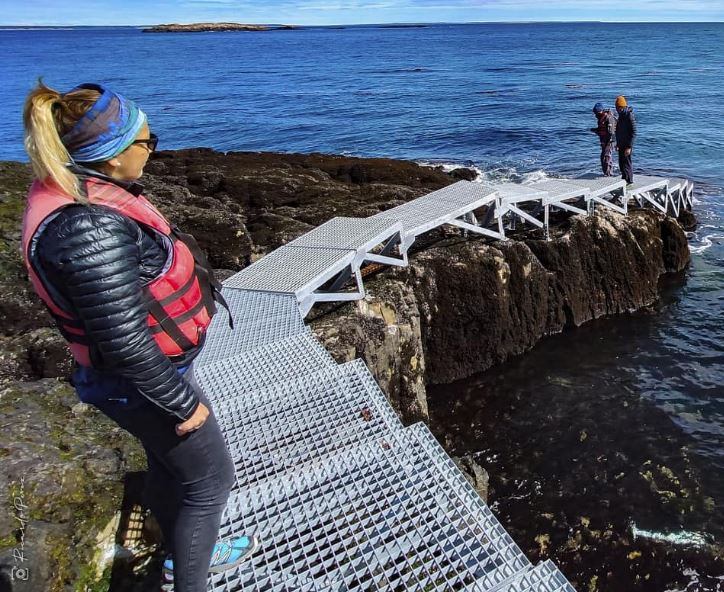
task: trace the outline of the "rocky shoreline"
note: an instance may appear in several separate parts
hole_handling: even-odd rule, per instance
[[[292,30],[298,28],[291,25],[263,25],[232,23],[194,23],[190,24],[161,24],[142,29],[142,33],[182,33],[205,32],[253,31],[254,32],[278,30]]]
[[[609,213],[561,220],[549,242],[536,231],[520,231],[512,242],[498,243],[466,238],[453,229],[434,232],[411,258],[409,268],[388,269],[366,280],[368,298],[356,303],[315,308],[310,315],[311,327],[339,362],[363,357],[405,421],[430,420],[428,386],[452,382],[475,374],[529,350],[543,338],[594,319],[652,306],[659,298],[659,279],[683,271],[689,262],[688,244],[680,223],[647,210],[624,217]],[[0,402],[6,427],[0,439],[0,457],[5,468],[0,481],[9,508],[22,487],[28,521],[21,537],[13,513],[0,514],[0,584],[22,591],[21,583],[10,583],[9,573],[15,564],[12,553],[23,541],[32,560],[34,586],[52,591],[81,589],[102,590],[152,589],[156,581],[151,555],[139,553],[136,559],[114,567],[99,560],[98,549],[122,542],[111,528],[124,494],[124,474],[145,469],[139,445],[92,408],[79,404],[66,380],[71,362],[64,344],[30,290],[18,256],[19,220],[30,175],[28,166],[17,163],[0,163],[0,282],[4,297],[0,303],[2,353],[0,357]],[[219,153],[205,148],[158,153],[148,165],[143,179],[148,197],[182,228],[194,234],[222,274],[237,270],[333,216],[368,216],[461,179],[474,179],[475,172],[461,168],[450,172],[409,162],[312,154]]]

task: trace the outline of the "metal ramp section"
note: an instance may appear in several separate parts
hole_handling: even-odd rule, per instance
[[[523,222],[527,222],[539,228],[544,228],[544,223],[536,218],[534,214],[524,210],[522,204],[527,203],[533,203],[538,205],[537,209],[543,207],[543,201],[550,196],[548,192],[534,187],[515,183],[507,182],[493,185],[501,200],[501,207],[495,214],[496,218],[501,219],[507,216],[510,221],[510,225],[511,229],[515,229],[515,222],[517,217]]]
[[[547,560],[528,570],[524,570],[509,581],[490,589],[481,584],[476,583],[465,588],[466,592],[576,592],[560,571],[550,560]]]
[[[678,217],[682,209],[690,210],[693,205],[693,183],[686,179],[676,178],[668,179],[667,190],[667,196],[673,210],[674,215]]]
[[[613,177],[599,176],[592,174],[588,174],[575,179],[571,179],[570,182],[579,186],[587,189],[589,193],[588,202],[588,209],[589,213],[593,213],[596,203],[625,215],[627,214],[628,199],[625,180]],[[620,201],[620,205],[616,204],[616,200]]]
[[[358,300],[365,296],[360,269],[365,261],[401,266],[407,265],[406,251],[400,248],[402,226],[399,222],[383,219],[338,217],[330,220],[306,234],[279,248],[223,282],[226,288],[281,294],[291,294],[296,298],[302,315],[306,314],[316,302]],[[355,289],[351,291],[342,290],[350,280],[354,280]],[[399,256],[395,256],[394,251],[399,248]]]
[[[361,299],[365,296],[355,250],[348,250],[332,248],[298,247],[282,246],[224,281],[223,285],[227,288],[295,295],[303,316],[309,311],[316,301],[345,301]],[[354,276],[357,288],[351,292],[339,291],[341,287],[337,281],[344,277],[344,283]],[[330,281],[335,288],[324,291],[323,286]]]
[[[220,536],[228,537],[254,528],[263,542],[261,549],[238,568],[210,576],[208,589],[213,592],[305,590],[315,591],[430,590],[459,590],[477,580],[490,588],[529,568],[528,560],[458,471],[449,469],[450,462],[425,426],[420,424],[391,434],[387,441],[366,443],[315,463],[302,471],[291,471],[247,490],[233,493],[222,519]]]
[[[538,190],[545,191],[548,195],[542,200],[544,215],[544,228],[546,240],[549,238],[550,209],[555,208],[565,210],[576,214],[587,215],[588,211],[589,189],[578,184],[564,179],[549,179],[532,184],[531,187]]]
[[[259,483],[286,471],[299,471],[312,462],[368,440],[389,437],[390,430],[401,430],[403,426],[389,404],[362,359],[338,366],[326,368],[314,374],[300,376],[292,380],[215,405],[216,416],[236,466],[237,488],[242,489]]]
[[[634,176],[634,183],[628,186],[626,190],[629,198],[633,198],[641,208],[647,202],[655,208],[665,214],[669,212],[668,182],[668,178],[640,175]]]
[[[291,336],[309,332],[300,313],[295,297],[287,295],[222,288],[222,294],[228,305],[234,321],[234,329],[229,325],[227,312],[220,306],[208,329],[206,340],[201,352],[194,361],[194,368],[198,368]]]
[[[505,238],[501,223],[497,231],[492,230],[477,222],[474,211],[484,207],[497,209],[500,205],[494,188],[484,184],[461,181],[395,207],[376,214],[371,218],[393,220],[401,223],[403,228],[402,251],[406,252],[418,236],[440,226],[450,224],[477,234],[500,239]]]
[[[298,238],[290,242],[285,246],[294,247],[308,247],[352,250],[356,252],[358,264],[367,261],[390,265],[403,266],[407,265],[406,253],[401,253],[399,258],[392,255],[394,248],[400,245],[402,225],[398,222],[382,218],[363,218],[335,217]]]
[[[326,367],[333,367],[337,365],[324,347],[310,333],[302,333],[263,345],[247,352],[225,358],[194,369],[194,379],[215,407],[225,400],[243,397],[252,392],[260,390],[305,374],[312,374]]]

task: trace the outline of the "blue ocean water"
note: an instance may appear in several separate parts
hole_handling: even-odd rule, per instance
[[[588,130],[594,123],[590,107],[599,100],[611,105],[616,95],[626,94],[639,120],[639,138],[633,155],[636,171],[690,177],[696,184],[698,230],[690,235],[694,256],[685,285],[668,297],[655,318],[630,319],[631,331],[589,351],[586,365],[562,351],[556,364],[582,385],[588,378],[602,397],[607,389],[630,388],[668,413],[673,423],[693,439],[695,451],[719,478],[718,499],[724,498],[724,139],[724,24],[442,24],[423,28],[346,27],[251,33],[145,34],[134,28],[97,28],[78,30],[0,30],[2,83],[0,93],[0,159],[23,159],[20,118],[23,98],[38,76],[63,91],[84,80],[106,83],[140,102],[164,149],[205,145],[222,150],[343,153],[353,155],[393,157],[476,166],[484,177],[521,179],[597,170],[597,140]],[[535,379],[518,378],[520,388],[536,387]]]

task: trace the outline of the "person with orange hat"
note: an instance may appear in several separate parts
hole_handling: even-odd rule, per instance
[[[619,166],[622,178],[629,184],[633,183],[632,151],[634,140],[636,136],[636,123],[632,108],[628,106],[625,96],[617,96],[615,103],[618,118],[616,128],[616,138],[617,148],[619,155]]]

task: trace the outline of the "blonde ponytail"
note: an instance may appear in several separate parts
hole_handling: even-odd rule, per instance
[[[31,91],[25,102],[23,113],[23,119],[25,131],[24,146],[30,158],[35,176],[41,181],[52,180],[65,192],[81,202],[86,201],[80,190],[78,178],[66,167],[71,160],[61,138],[92,106],[99,96],[99,92],[83,89],[64,95],[46,86],[39,80],[37,87]]]

